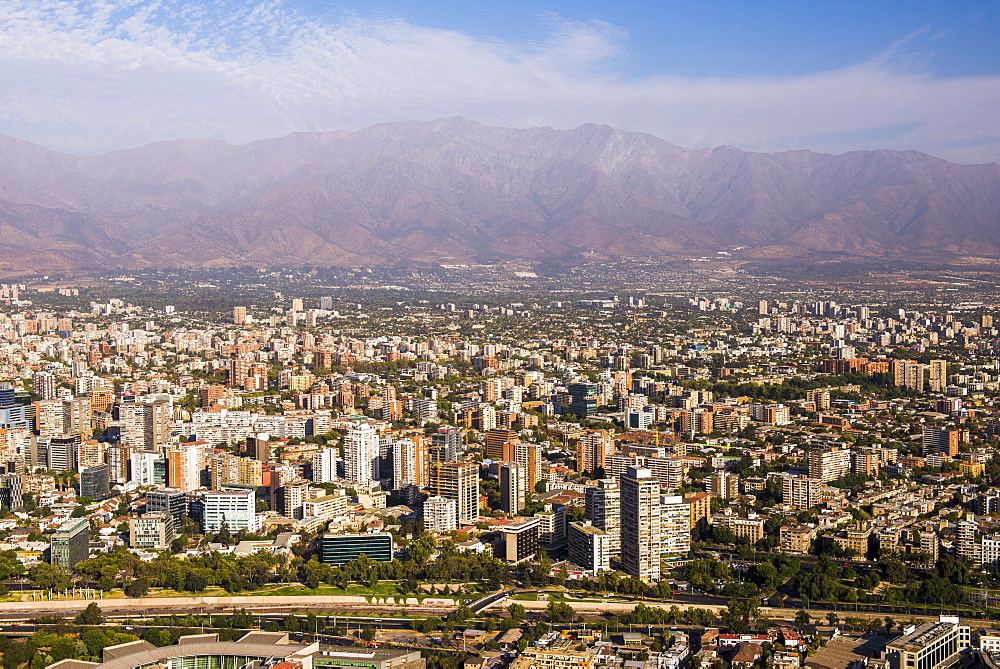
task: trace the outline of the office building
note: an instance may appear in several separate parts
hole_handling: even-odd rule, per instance
[[[48,439],[48,469],[59,472],[70,471],[74,472],[78,470],[77,456],[79,447],[82,441],[79,434],[72,435],[60,434]]]
[[[250,532],[257,532],[261,526],[261,517],[257,515],[255,495],[253,491],[241,489],[232,489],[219,491],[206,491],[201,496],[202,507],[201,516],[202,532],[219,532],[224,525],[233,533],[243,530]]]
[[[567,412],[574,415],[585,418],[597,413],[597,408],[598,386],[594,383],[581,382],[568,384],[567,389],[570,397],[570,401],[567,408]]]
[[[89,550],[89,540],[90,524],[88,520],[84,518],[70,520],[61,525],[55,533],[50,537],[50,563],[55,566],[59,566],[70,569],[80,562],[88,558]]]
[[[888,643],[885,652],[892,669],[935,669],[951,666],[957,662],[961,652],[972,646],[970,626],[961,624],[959,617],[940,616],[938,622],[927,622],[920,625],[910,632]]]
[[[145,496],[146,513],[164,513],[174,517],[176,527],[184,516],[188,514],[188,497],[185,491],[168,489],[149,490]]]
[[[475,463],[448,462],[431,465],[429,487],[432,494],[456,500],[458,508],[458,525],[474,524],[479,519],[479,499],[478,468]]]
[[[23,508],[23,499],[24,485],[22,477],[17,474],[4,474],[0,476],[0,506],[9,510],[17,510]]]
[[[627,573],[647,582],[659,580],[662,543],[661,530],[660,485],[652,476],[652,472],[646,468],[630,466],[621,478],[621,555],[622,569]]]
[[[496,462],[513,461],[516,459],[515,447],[521,442],[516,432],[506,429],[491,429],[486,431],[483,438],[484,442],[483,452],[485,458]]]
[[[455,461],[463,450],[463,439],[464,431],[457,427],[443,426],[431,435],[432,442],[431,447],[438,450],[436,457],[436,461],[444,462]]]
[[[100,464],[87,467],[80,472],[80,493],[82,497],[89,498],[94,501],[100,501],[110,497],[110,466],[107,464]]]
[[[393,558],[392,534],[388,533],[379,534],[323,534],[321,541],[321,558],[323,563],[339,566],[356,559],[362,555],[372,560],[377,561],[390,562]]]
[[[169,548],[175,537],[174,519],[170,514],[159,512],[147,513],[140,517],[129,519],[129,545],[133,548],[139,548],[157,550],[164,550]]]

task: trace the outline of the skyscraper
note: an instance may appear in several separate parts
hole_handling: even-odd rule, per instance
[[[943,360],[931,360],[929,364],[929,381],[930,389],[935,392],[943,392],[947,384],[947,361]]]
[[[660,484],[653,478],[650,469],[632,466],[627,468],[625,473],[621,478],[621,555],[622,567],[625,572],[647,582],[660,580],[660,562],[662,546],[660,508]]]
[[[336,449],[330,448],[323,448],[314,454],[312,460],[312,480],[317,483],[326,483],[335,481],[337,477],[337,453]]]

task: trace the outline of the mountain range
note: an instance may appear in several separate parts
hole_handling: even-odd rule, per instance
[[[730,147],[686,150],[650,135],[588,124],[572,130],[496,128],[456,117],[434,121],[381,124],[353,132],[298,133],[236,147],[217,140],[170,141],[91,157],[64,155],[21,140],[0,136],[0,272],[281,265],[352,266],[422,263],[456,264],[507,259],[581,261],[633,257],[666,261],[729,252],[748,258],[787,259],[827,254],[847,257],[948,259],[963,256],[1000,257],[1000,165],[958,165],[915,151],[875,150],[832,155],[803,150],[757,154]]]

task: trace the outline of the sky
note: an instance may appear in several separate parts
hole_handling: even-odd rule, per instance
[[[69,153],[88,155],[173,139],[214,138],[237,144],[304,131],[354,130],[377,123],[460,116],[494,126],[572,128],[591,122],[654,135],[687,149],[726,144],[753,151],[815,150],[834,153],[881,148],[922,151],[963,164],[1000,161],[1000,0],[617,0],[353,0],[0,0],[0,133]]]

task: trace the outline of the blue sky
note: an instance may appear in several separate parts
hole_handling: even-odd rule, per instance
[[[677,2],[392,0],[349,2],[309,0],[214,1],[168,0],[0,0],[0,132],[71,153],[94,153],[168,139],[212,137],[238,143],[300,131],[355,129],[380,122],[461,115],[490,125],[573,127],[590,122],[653,134],[690,148],[728,144],[759,152],[805,148],[836,153],[873,148],[916,149],[959,162],[1000,162],[1000,0],[936,1],[712,0]]]

